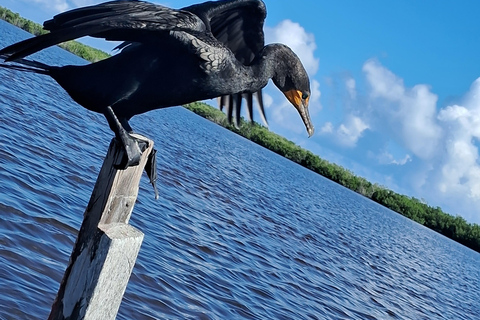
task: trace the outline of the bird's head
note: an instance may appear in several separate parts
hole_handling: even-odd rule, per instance
[[[306,71],[297,55],[289,48],[283,45],[278,45],[278,49],[282,53],[277,55],[277,67],[274,75],[272,79],[275,85],[283,92],[286,97],[299,113],[308,133],[309,137],[313,135],[314,131],[314,127],[311,121],[308,109],[309,101],[311,95],[309,78]]]

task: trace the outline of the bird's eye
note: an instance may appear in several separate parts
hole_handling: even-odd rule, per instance
[[[304,100],[308,98],[308,94],[307,93],[303,93],[302,95],[302,99]]]

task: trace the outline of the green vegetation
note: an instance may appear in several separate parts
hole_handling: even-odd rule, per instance
[[[256,123],[251,124],[246,122],[242,119],[238,128],[228,124],[227,117],[223,112],[203,103],[197,102],[184,106],[188,109],[203,117],[223,126],[232,131],[274,152],[356,192],[378,203],[450,238],[480,253],[480,226],[476,224],[469,224],[460,216],[455,217],[444,212],[439,207],[433,208],[415,198],[396,193],[377,184],[373,184],[368,181],[337,165],[329,162],[298,146],[283,137],[271,132],[266,128]]]
[[[59,46],[68,51],[88,61],[93,62],[99,61],[110,57],[110,55],[101,50],[97,49],[91,47],[76,41],[68,41],[59,45]]]
[[[109,57],[110,55],[102,51],[83,44],[79,42],[75,41],[68,41],[59,45],[59,46],[72,53],[88,61],[95,62]],[[17,13],[15,13],[5,8],[0,6],[0,19],[4,20],[24,30],[37,36],[44,34],[49,32],[44,30],[42,26],[29,20],[23,18]]]
[[[197,102],[184,106],[188,109],[203,117],[212,121],[262,146],[362,195],[452,239],[480,253],[480,226],[476,224],[469,224],[459,216],[455,217],[443,212],[439,207],[433,208],[415,198],[402,195],[370,182],[335,164],[331,163],[296,145],[292,142],[278,135],[271,132],[266,128],[256,123],[252,124],[246,122],[242,119],[239,129],[228,123],[226,115],[222,112],[203,103]],[[107,53],[90,47],[74,41],[70,41],[60,45],[65,49],[89,61],[94,62],[109,57]],[[0,18],[17,26],[35,35],[47,33],[42,26],[25,19],[5,8],[0,7]]]

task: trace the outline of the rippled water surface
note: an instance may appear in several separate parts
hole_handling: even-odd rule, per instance
[[[139,197],[130,223],[145,233],[145,238],[117,319],[480,319],[480,255],[439,235],[211,123],[181,108],[170,108],[135,117],[131,122],[136,130],[152,138],[158,150],[159,184],[160,198],[156,200],[146,177],[142,179]],[[45,319],[48,315],[68,260],[88,200],[112,135],[103,117],[85,110],[73,102],[65,92],[49,77],[0,69],[0,289],[0,319]],[[50,64],[85,63],[57,47],[33,56]],[[0,47],[18,41],[28,35],[0,20]]]

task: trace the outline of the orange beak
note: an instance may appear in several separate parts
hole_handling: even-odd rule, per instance
[[[314,127],[311,121],[308,109],[309,98],[303,99],[302,97],[303,93],[301,91],[293,89],[283,93],[286,97],[298,111],[305,125],[309,138],[313,135],[314,131]]]

